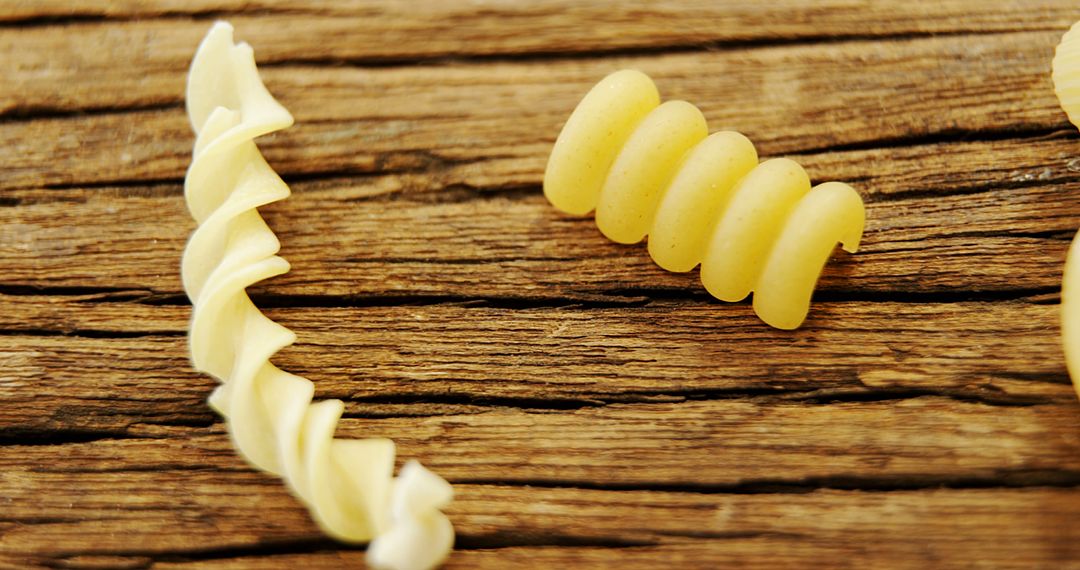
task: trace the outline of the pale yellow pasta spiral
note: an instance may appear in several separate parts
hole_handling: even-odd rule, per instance
[[[1061,317],[1062,337],[1067,367],[1076,391],[1080,396],[1080,233],[1076,233],[1067,255],[1064,270],[1061,297]],[[1059,103],[1074,126],[1080,127],[1080,22],[1076,22],[1062,38],[1057,48],[1052,64],[1052,78]]]
[[[637,243],[648,235],[648,251],[656,263],[669,271],[686,272],[701,264],[701,280],[712,295],[726,301],[739,301],[754,292],[754,311],[770,326],[793,330],[804,322],[818,277],[838,242],[849,252],[857,251],[866,218],[862,198],[848,185],[832,182],[813,187],[801,166],[789,159],[773,159],[760,164],[752,142],[737,132],[719,132],[709,135],[704,117],[694,105],[681,101],[661,102],[653,81],[640,71],[626,70],[610,74],[588,93],[569,118],[555,144],[544,177],[544,193],[555,207],[578,216],[596,209],[596,223],[603,234],[619,243]]]
[[[308,380],[278,369],[268,359],[295,340],[294,333],[263,315],[253,304],[244,289],[264,279],[287,272],[290,265],[278,255],[279,242],[255,208],[287,197],[290,190],[265,161],[252,139],[292,125],[292,116],[265,89],[256,69],[252,49],[246,44],[233,45],[231,25],[217,22],[201,44],[191,65],[186,108],[197,138],[185,185],[186,202],[198,225],[184,252],[182,271],[184,286],[194,307],[189,336],[193,365],[223,382],[210,397],[211,406],[226,418],[229,432],[240,454],[256,467],[281,476],[295,495],[309,507],[316,522],[331,536],[349,542],[371,541],[367,558],[376,568],[419,569],[434,567],[446,557],[453,542],[453,527],[440,509],[450,502],[453,491],[445,481],[414,462],[406,464],[397,480],[392,479],[395,449],[388,439],[342,440],[333,437],[344,406],[340,400],[312,401],[315,386]]]

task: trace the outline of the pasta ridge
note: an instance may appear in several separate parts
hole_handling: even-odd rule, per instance
[[[289,263],[277,255],[281,244],[256,209],[289,196],[289,188],[267,163],[254,143],[256,137],[291,126],[294,119],[262,85],[250,45],[233,43],[232,26],[218,21],[197,49],[188,77],[187,110],[196,138],[192,161],[185,179],[185,200],[198,225],[185,248],[182,264],[183,285],[193,306],[189,338],[193,366],[222,382],[210,397],[210,405],[225,418],[230,436],[241,455],[254,466],[283,478],[291,492],[307,506],[318,525],[331,536],[347,542],[370,542],[367,561],[377,568],[430,569],[444,560],[453,544],[453,527],[441,510],[451,501],[453,492],[448,483],[413,460],[406,463],[394,480],[395,445],[388,438],[338,439],[333,436],[345,405],[339,400],[313,401],[314,383],[273,366],[269,358],[296,340],[295,333],[262,314],[246,293],[246,287],[289,270]]]
[[[652,79],[637,70],[623,70],[607,76],[586,95],[567,121],[554,146],[544,176],[544,194],[555,207],[570,214],[583,215],[595,210],[596,225],[608,239],[628,245],[648,238],[648,251],[655,262],[668,271],[687,272],[701,265],[701,281],[712,295],[724,301],[740,301],[752,293],[755,313],[769,325],[783,329],[796,329],[806,318],[815,284],[838,242],[851,254],[858,249],[866,222],[863,200],[853,188],[837,181],[812,186],[803,167],[783,157],[760,162],[753,144],[739,132],[723,131],[710,134],[700,109],[682,100],[662,103]]]

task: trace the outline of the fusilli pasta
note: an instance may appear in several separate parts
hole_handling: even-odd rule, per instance
[[[294,118],[269,93],[260,80],[250,45],[233,43],[231,25],[219,22],[211,29],[194,56],[188,81],[187,111],[197,139],[185,183],[185,196],[190,212],[198,224],[183,255],[182,272],[184,286],[194,308],[188,337],[194,366],[223,382],[211,395],[210,405],[226,418],[229,432],[240,454],[254,466],[282,477],[296,496],[309,507],[316,522],[334,538],[351,542],[371,541],[367,558],[376,567],[402,569],[430,568],[443,561],[453,544],[453,526],[440,510],[451,501],[452,490],[448,483],[413,460],[405,465],[396,481],[392,477],[396,447],[387,439],[344,440],[333,437],[345,404],[339,400],[312,401],[315,386],[308,380],[278,369],[269,360],[276,352],[294,342],[295,334],[258,311],[245,291],[248,286],[289,270],[289,264],[278,255],[279,241],[260,216],[256,208],[288,197],[289,189],[262,157],[253,138],[291,126]]]

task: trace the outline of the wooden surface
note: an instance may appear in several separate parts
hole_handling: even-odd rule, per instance
[[[1080,221],[1080,138],[1056,105],[1049,74],[1053,46],[1080,13],[1075,1],[831,1],[590,3],[577,0],[454,2],[223,0],[140,2],[0,1],[0,568],[362,568],[363,551],[325,539],[276,478],[254,472],[233,454],[223,425],[204,403],[215,382],[190,370],[186,350],[187,306],[178,277],[179,254],[193,225],[184,208],[181,183],[192,143],[182,99],[185,69],[198,41],[215,18],[228,18],[255,49],[268,88],[295,114],[297,126],[261,141],[268,159],[293,187],[294,197],[263,209],[294,270],[251,291],[258,305],[299,334],[300,342],[275,358],[279,366],[314,379],[319,395],[347,401],[341,436],[391,436],[402,458],[417,457],[457,485],[451,513],[460,537],[449,568],[785,568],[1080,568],[1080,405],[1066,375],[1058,337],[1058,297],[1064,252]],[[771,330],[754,317],[748,303],[724,304],[707,297],[695,274],[669,274],[652,265],[643,246],[619,246],[602,239],[591,220],[559,215],[539,192],[544,162],[562,122],[592,83],[622,66],[653,74],[664,96],[698,103],[714,129],[739,129],[756,142],[762,156],[791,156],[817,180],[847,180],[866,197],[869,219],[862,251],[838,255],[823,276],[809,321],[794,333]]]

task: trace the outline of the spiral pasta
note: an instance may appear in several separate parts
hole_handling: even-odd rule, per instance
[[[1080,22],[1076,22],[1063,36],[1055,51],[1055,56],[1052,62],[1052,79],[1060,105],[1074,125],[1080,127]]]
[[[670,271],[687,272],[700,264],[703,284],[713,296],[726,301],[739,301],[754,292],[753,309],[766,323],[781,329],[796,329],[805,320],[816,281],[838,241],[847,252],[857,251],[866,218],[862,199],[850,186],[832,181],[812,188],[807,174],[795,161],[773,158],[760,164],[753,143],[737,132],[708,133],[704,117],[696,107],[684,101],[661,102],[653,80],[637,70],[623,70],[607,76],[586,95],[567,121],[554,146],[544,177],[544,194],[556,208],[579,216],[595,209],[596,224],[606,237],[620,243],[637,243],[648,235],[648,250],[655,263]]]
[[[280,370],[268,361],[276,352],[294,342],[296,334],[260,313],[246,293],[246,286],[288,271],[290,265],[277,254],[280,243],[255,208],[286,198],[291,191],[265,161],[252,139],[292,125],[292,117],[262,85],[249,44],[233,44],[231,25],[217,22],[197,49],[188,78],[187,113],[197,137],[185,184],[185,199],[197,226],[183,254],[182,281],[194,308],[188,336],[194,367],[222,381],[210,398],[210,405],[226,418],[229,432],[240,454],[254,466],[282,477],[294,495],[309,507],[315,521],[331,536],[349,542],[371,541],[367,558],[375,568],[422,569],[440,564],[453,545],[453,527],[440,509],[449,503],[453,493],[448,483],[411,460],[393,480],[395,447],[388,439],[342,440],[333,436],[344,405],[339,399],[313,402],[314,386],[309,380]]]
[[[1061,317],[1062,337],[1067,367],[1078,395],[1080,395],[1080,232],[1074,238],[1068,253],[1063,276],[1061,298]],[[1080,22],[1076,22],[1063,37],[1058,46],[1052,64],[1052,77],[1057,97],[1062,108],[1074,126],[1080,127]]]

